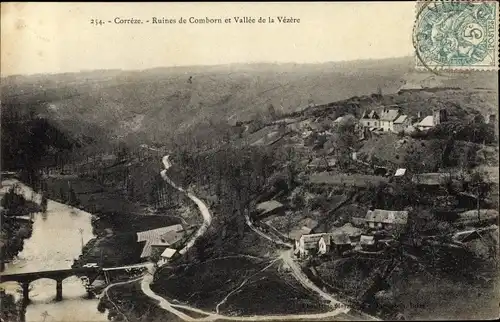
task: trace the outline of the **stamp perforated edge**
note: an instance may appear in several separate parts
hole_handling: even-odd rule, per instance
[[[500,45],[500,29],[499,31],[500,21],[499,2],[494,0],[417,0],[415,3],[415,13],[414,11],[415,18],[411,34],[415,58],[415,69],[418,71],[430,71],[434,73],[441,72],[463,73],[466,72],[497,72],[499,69],[500,63],[500,53],[499,49]],[[469,2],[482,3],[486,2],[495,4],[496,16],[495,26],[496,30],[495,36],[496,38],[495,42],[496,46],[494,54],[495,60],[495,65],[482,66],[480,65],[460,66],[442,65],[430,65],[426,64],[421,60],[416,47],[415,36],[420,10],[420,6],[426,3],[442,3],[445,2],[450,2],[454,3],[461,2]]]

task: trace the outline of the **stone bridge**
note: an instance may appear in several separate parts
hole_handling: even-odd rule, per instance
[[[62,284],[63,280],[69,277],[74,276],[80,277],[85,276],[89,278],[89,285],[101,274],[101,268],[97,267],[88,267],[86,268],[65,269],[57,270],[32,272],[26,273],[12,274],[0,275],[0,282],[5,282],[14,281],[21,284],[23,292],[23,300],[25,304],[29,303],[29,287],[30,283],[36,280],[44,278],[52,279],[56,281],[56,301],[62,301]]]

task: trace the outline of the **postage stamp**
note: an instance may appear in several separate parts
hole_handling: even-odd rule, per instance
[[[441,70],[496,70],[498,66],[498,1],[417,1],[416,19],[413,34],[413,41],[416,57],[416,67],[420,69]]]

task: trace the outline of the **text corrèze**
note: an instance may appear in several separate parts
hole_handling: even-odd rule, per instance
[[[245,16],[223,17],[211,17],[207,16],[203,17],[196,17],[193,16],[189,17],[172,18],[166,17],[153,17],[148,20],[133,18],[127,18],[117,17],[112,21],[116,24],[142,24],[145,22],[151,24],[226,24],[230,23],[237,24],[263,24],[268,23],[291,24],[301,23],[300,18],[285,16],[277,16],[259,17]]]

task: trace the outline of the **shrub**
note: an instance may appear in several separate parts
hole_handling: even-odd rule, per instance
[[[495,141],[494,126],[490,124],[486,124],[482,122],[449,121],[439,124],[425,132],[415,133],[411,136],[417,139],[417,137],[425,139],[448,139],[452,137],[457,140],[469,141],[476,143],[492,143]]]

